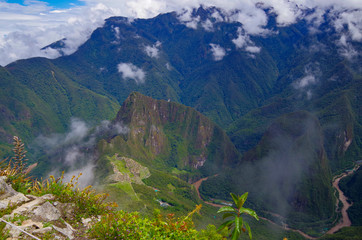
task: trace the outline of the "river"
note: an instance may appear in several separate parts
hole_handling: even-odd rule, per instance
[[[352,204],[348,203],[347,198],[343,193],[339,187],[339,183],[341,179],[348,176],[356,171],[359,167],[360,166],[356,166],[353,170],[348,172],[349,173],[344,173],[334,178],[332,186],[337,190],[339,194],[339,198],[336,204],[336,211],[338,211],[339,200],[343,205],[341,212],[342,212],[342,217],[340,221],[326,233],[328,234],[332,234],[344,227],[351,226],[351,222],[348,215],[347,211],[348,209],[351,205]],[[199,188],[203,181],[207,181],[208,177],[206,177],[199,180],[192,184],[195,186],[199,198],[207,204],[216,207],[223,207],[224,205],[208,202],[203,200],[199,192]],[[308,239],[317,239],[317,238],[310,236],[303,232],[302,231],[290,228],[286,225],[283,228],[286,230],[297,232],[303,236]],[[274,225],[281,227],[281,226],[277,224],[266,218],[260,217],[260,218],[269,222],[273,224]],[[216,176],[218,175],[213,175]]]
[[[339,201],[337,201],[336,205],[336,212],[338,209],[339,202],[342,202],[343,206],[341,211],[342,215],[342,217],[340,221],[332,228],[326,233],[328,234],[332,234],[336,232],[342,228],[345,227],[351,226],[351,222],[348,215],[347,211],[348,209],[352,204],[351,204],[347,201],[347,197],[344,194],[339,187],[339,183],[341,179],[350,175],[356,171],[359,167],[360,166],[356,166],[353,170],[343,174],[335,178],[333,182],[333,187],[338,191],[339,195]]]

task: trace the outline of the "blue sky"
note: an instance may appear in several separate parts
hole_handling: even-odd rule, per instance
[[[75,6],[83,6],[84,4],[84,2],[83,1],[71,0],[45,0],[41,2],[45,2],[49,4],[47,5],[57,9],[64,9],[69,8]],[[11,3],[17,3],[23,5],[30,5],[30,4],[35,1],[26,0],[28,1],[18,0],[7,0],[4,2]]]

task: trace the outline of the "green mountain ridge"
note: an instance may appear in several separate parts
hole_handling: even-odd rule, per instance
[[[68,78],[55,66],[49,60],[42,58],[35,58],[28,60],[23,60],[9,65],[5,68],[0,68],[0,79],[2,87],[0,91],[1,104],[1,135],[0,141],[7,144],[11,143],[10,135],[18,135],[22,137],[26,143],[33,140],[35,136],[46,133],[65,131],[69,123],[70,117],[79,117],[87,119],[92,119],[95,123],[106,118],[112,118],[115,114],[118,107],[118,103],[106,97],[91,91]]]

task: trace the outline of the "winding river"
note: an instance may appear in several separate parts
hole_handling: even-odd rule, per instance
[[[325,234],[332,234],[344,227],[351,226],[351,222],[348,215],[347,211],[348,209],[351,205],[352,204],[348,203],[347,198],[343,193],[339,187],[339,183],[341,179],[348,176],[356,171],[359,167],[360,166],[356,166],[353,170],[348,172],[349,173],[344,173],[334,178],[333,183],[333,187],[337,190],[339,194],[339,198],[336,204],[336,211],[337,213],[338,209],[339,202],[342,202],[343,206],[341,211],[342,213],[342,217],[340,221]],[[197,192],[199,198],[207,204],[216,207],[223,207],[224,205],[208,202],[203,200],[199,192],[199,188],[203,181],[207,181],[208,177],[205,177],[193,183]],[[303,236],[307,239],[317,239],[317,238],[310,236],[303,232],[302,231],[290,228],[286,225],[283,228],[286,230],[297,232]],[[258,217],[269,222],[274,225],[281,227],[281,226],[266,218],[260,217]],[[216,176],[218,175],[213,175]]]
[[[342,202],[343,206],[341,211],[342,215],[342,217],[340,221],[332,228],[326,233],[328,234],[332,234],[336,232],[342,228],[345,227],[351,226],[351,222],[348,215],[347,211],[348,209],[352,204],[351,204],[347,201],[347,197],[344,194],[339,187],[339,183],[341,179],[350,175],[356,171],[359,167],[360,166],[356,166],[353,170],[346,173],[344,173],[335,178],[333,182],[333,187],[338,191],[339,195],[339,201],[337,201],[336,206],[336,211],[338,211],[338,208],[339,202]]]

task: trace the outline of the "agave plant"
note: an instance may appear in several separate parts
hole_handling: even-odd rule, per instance
[[[227,227],[228,229],[232,229],[233,227],[233,230],[231,234],[231,239],[234,240],[238,239],[242,231],[245,232],[247,231],[249,235],[249,238],[252,239],[252,235],[250,227],[248,223],[244,221],[243,222],[242,214],[247,214],[253,217],[257,220],[259,220],[259,219],[255,211],[251,209],[243,207],[248,195],[248,191],[241,196],[238,196],[232,193],[230,193],[232,197],[235,204],[236,208],[234,208],[230,206],[225,206],[220,208],[217,213],[224,213],[223,215],[223,219],[230,218],[232,217],[232,219],[228,220],[221,225],[218,229],[218,231],[220,231]]]

